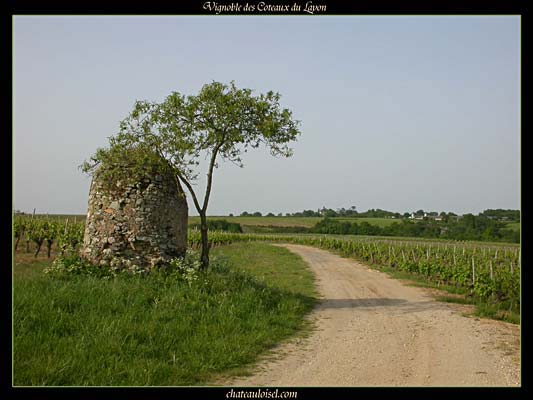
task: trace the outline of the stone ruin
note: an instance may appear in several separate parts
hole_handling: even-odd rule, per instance
[[[147,173],[129,183],[117,181],[111,186],[106,184],[97,171],[93,176],[89,194],[89,200],[82,252],[82,256],[94,264],[132,271],[146,270],[163,265],[171,259],[185,255],[187,244],[187,231],[188,209],[184,192],[177,181],[171,174]]]

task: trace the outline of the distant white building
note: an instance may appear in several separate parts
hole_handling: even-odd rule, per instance
[[[429,215],[425,212],[423,216],[421,215],[416,215],[415,213],[411,213],[410,218],[409,216],[410,219],[419,220],[428,219],[432,219],[436,221],[442,221],[443,219],[443,217],[439,215]]]

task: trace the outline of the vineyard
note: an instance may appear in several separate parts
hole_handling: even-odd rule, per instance
[[[486,301],[508,304],[509,309],[520,310],[520,283],[521,269],[520,250],[519,246],[484,243],[460,242],[438,242],[429,240],[377,238],[350,236],[337,237],[328,235],[245,234],[213,231],[209,235],[211,245],[216,246],[245,241],[282,242],[312,246],[336,252],[346,257],[352,257],[367,263],[384,266],[397,270],[417,274],[438,285],[449,285],[468,289],[476,298]],[[47,256],[50,257],[53,244],[59,254],[78,250],[83,240],[84,222],[64,220],[51,220],[44,218],[16,217],[14,223],[15,252],[19,250],[21,240],[25,246],[25,250],[28,254],[32,243],[35,257],[40,253],[43,243],[46,247]],[[188,235],[189,247],[199,248],[201,244],[200,231],[190,230]]]
[[[471,289],[471,293],[481,300],[508,303],[510,309],[518,309],[520,304],[520,249],[515,246],[487,245],[447,242],[395,240],[351,237],[350,238],[309,235],[249,235],[214,232],[211,236],[212,246],[221,245],[237,241],[255,241],[282,242],[312,246],[337,252],[346,257],[352,257],[367,263],[389,267],[398,270],[417,274],[438,285],[447,285]],[[198,233],[192,231],[189,235],[190,246],[199,246],[200,240]]]
[[[83,241],[84,230],[85,226],[84,222],[70,221],[68,218],[64,220],[52,220],[48,218],[16,217],[13,224],[14,244],[15,253],[19,248],[21,240],[25,245],[26,254],[30,252],[30,244],[33,244],[35,248],[34,256],[37,257],[41,250],[43,244],[46,244],[47,256],[50,259],[52,247],[55,244],[61,256],[66,252],[72,252],[77,250]]]

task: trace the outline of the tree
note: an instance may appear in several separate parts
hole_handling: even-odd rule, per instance
[[[323,214],[325,218],[326,217],[336,217],[338,215],[337,212],[332,209],[326,209]]]
[[[305,210],[301,213],[303,217],[312,217],[319,216],[315,211],[311,210]]]
[[[220,160],[229,161],[243,168],[242,153],[262,145],[270,150],[271,155],[288,157],[292,156],[292,149],[287,145],[300,134],[299,127],[300,121],[294,120],[291,111],[280,106],[280,94],[270,91],[265,94],[253,95],[251,89],[238,89],[233,81],[228,85],[216,82],[204,85],[198,94],[186,96],[174,91],[162,102],[136,101],[130,115],[121,121],[119,133],[115,136],[109,138],[110,145],[109,150],[99,149],[92,158],[92,163],[84,163],[84,170],[88,171],[92,168],[113,149],[117,151],[131,149],[153,151],[166,161],[174,174],[177,185],[182,184],[186,187],[190,194],[201,221],[201,263],[203,270],[209,266],[209,244],[208,240],[207,211],[213,183],[213,174]],[[207,180],[202,202],[193,186],[198,176],[197,170],[202,156],[209,160],[207,168]]]

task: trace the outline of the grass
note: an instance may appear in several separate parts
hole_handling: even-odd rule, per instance
[[[513,309],[508,302],[496,303],[481,301],[470,294],[468,289],[449,285],[439,285],[424,278],[418,275],[405,272],[400,272],[387,268],[379,268],[393,277],[399,279],[403,279],[411,281],[411,285],[414,286],[436,289],[443,292],[452,294],[453,296],[444,294],[435,296],[435,300],[445,302],[459,304],[472,305],[476,308],[472,314],[467,314],[468,317],[472,315],[485,318],[504,321],[515,324],[520,324],[520,314]]]
[[[469,304],[473,304],[472,301],[465,297],[457,296],[453,296],[442,295],[435,297],[435,300],[442,302],[452,303],[457,304],[463,304],[467,305]]]
[[[23,259],[14,266],[14,294],[13,317],[14,347],[14,386],[21,386],[162,386],[203,385],[213,381],[221,374],[241,373],[259,357],[278,343],[302,331],[306,324],[303,317],[312,309],[315,301],[312,275],[302,259],[283,248],[257,243],[248,243],[214,249],[211,270],[193,282],[156,275],[146,277],[126,276],[105,280],[85,275],[50,276],[43,273],[43,268],[51,262],[40,259],[33,261]],[[296,286],[288,284],[291,278],[298,278]]]
[[[489,318],[508,322],[516,324],[520,324],[521,320],[520,315],[514,312],[509,310],[507,306],[488,304],[484,303],[476,304],[476,308],[475,315],[484,318]]]
[[[508,304],[492,304],[479,302],[467,296],[448,296],[445,295],[441,296],[437,296],[436,299],[438,301],[457,304],[474,305],[476,310],[471,315],[508,322],[519,325],[520,323],[520,315],[510,310]]]
[[[519,231],[520,229],[520,222],[511,222],[506,224],[506,228],[509,229],[516,231]]]
[[[314,284],[312,272],[308,269],[306,264],[300,257],[284,248],[261,243],[235,243],[230,245],[217,248],[213,250],[212,254],[227,261],[238,270],[250,274],[260,281],[271,287],[275,287],[285,291],[303,295],[309,297],[316,297],[317,293]],[[280,268],[281,265],[286,266],[290,266],[290,268]]]

